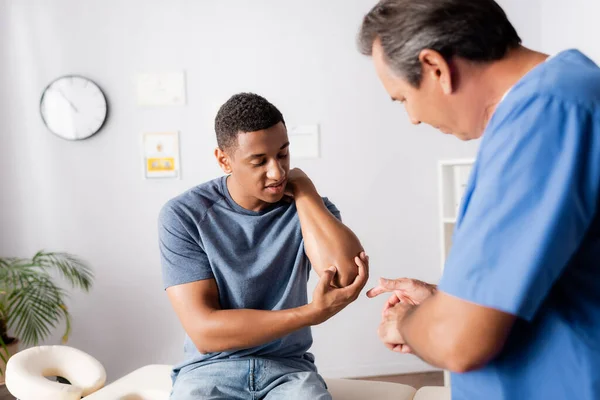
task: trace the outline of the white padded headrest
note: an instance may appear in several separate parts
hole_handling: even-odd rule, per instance
[[[77,400],[101,388],[106,380],[106,372],[103,366],[96,359],[84,352],[68,346],[40,346],[24,350],[11,357],[7,363],[5,380],[7,388],[12,395],[21,400]],[[59,376],[68,380],[71,385],[50,381],[46,377]]]

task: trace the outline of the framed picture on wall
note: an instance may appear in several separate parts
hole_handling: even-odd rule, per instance
[[[157,133],[143,133],[144,169],[144,177],[147,179],[162,178],[180,178],[179,134],[179,132],[161,132]]]

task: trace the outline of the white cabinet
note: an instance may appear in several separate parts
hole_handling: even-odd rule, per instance
[[[458,212],[468,181],[474,161],[473,159],[462,159],[460,160],[443,160],[439,162],[439,187],[438,192],[439,198],[441,233],[440,243],[441,247],[441,267],[443,271],[445,262],[452,244],[452,238],[457,218]],[[450,374],[445,370],[444,375],[445,386],[450,386]]]

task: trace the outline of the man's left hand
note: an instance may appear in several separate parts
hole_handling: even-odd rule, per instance
[[[400,332],[404,317],[415,306],[404,302],[398,302],[395,305],[384,310],[382,321],[378,329],[378,335],[380,339],[385,345],[389,349],[396,352],[405,353],[410,353],[412,352],[410,348],[405,342]]]
[[[298,191],[308,187],[314,188],[314,185],[312,185],[312,182],[305,172],[298,168],[293,168],[288,172],[286,188],[285,189],[285,195],[290,198],[294,198]]]

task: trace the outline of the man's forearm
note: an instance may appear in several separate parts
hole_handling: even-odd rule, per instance
[[[315,269],[319,274],[328,267],[335,266],[339,269],[335,283],[343,287],[353,282],[357,274],[357,267],[353,259],[364,249],[354,233],[334,216],[329,211],[310,180],[306,180],[295,193],[295,200],[303,235],[306,253]]]
[[[234,349],[254,347],[274,340],[289,334],[299,329],[312,325],[314,319],[309,304],[301,307],[291,309],[274,311],[244,309],[226,310],[216,310],[207,314],[200,320],[190,336],[192,340],[200,352],[205,353],[226,351]]]
[[[400,332],[406,343],[411,349],[413,353],[431,365],[441,368],[448,369],[449,356],[447,350],[451,345],[449,342],[449,335],[445,334],[444,321],[445,319],[436,314],[435,303],[437,299],[435,295],[413,308],[405,314],[400,324]]]
[[[444,293],[440,291],[420,305],[406,313],[398,324],[402,338],[414,353],[432,365],[460,373],[475,370],[486,364],[500,353],[510,333],[516,318],[515,316],[505,312],[471,303]]]

